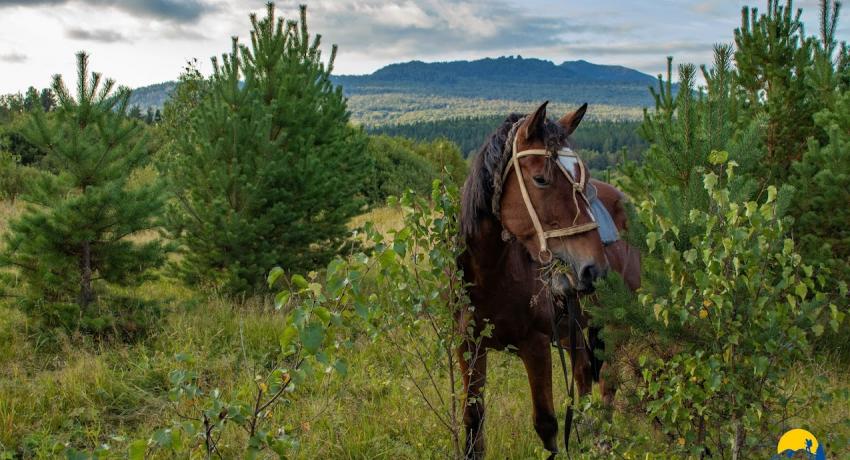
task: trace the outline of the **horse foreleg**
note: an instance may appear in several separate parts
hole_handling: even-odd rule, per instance
[[[533,416],[534,428],[543,442],[545,448],[554,455],[558,451],[557,438],[558,424],[554,408],[552,386],[552,367],[549,338],[542,334],[519,347],[518,353],[525,366],[529,381],[533,405]]]
[[[486,363],[487,351],[478,343],[468,341],[458,347],[457,352],[463,378],[465,397],[463,414],[466,440],[465,457],[471,459],[483,459],[485,447],[483,428],[485,408],[484,401],[484,388],[486,380]]]

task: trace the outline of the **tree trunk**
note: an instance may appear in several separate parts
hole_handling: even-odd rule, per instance
[[[732,448],[732,460],[737,460],[741,459],[744,441],[745,440],[743,426],[743,422],[739,419],[734,420],[734,436]]]
[[[81,279],[80,280],[80,293],[79,300],[80,306],[85,307],[89,305],[94,299],[94,293],[92,287],[91,251],[91,244],[89,241],[85,241],[82,246],[82,252],[80,262]]]

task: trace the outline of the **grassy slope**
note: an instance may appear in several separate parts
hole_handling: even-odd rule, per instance
[[[163,300],[169,307],[159,331],[140,344],[96,343],[81,337],[65,337],[54,343],[35,333],[27,317],[10,306],[0,306],[0,451],[28,446],[30,455],[50,459],[56,454],[44,448],[54,442],[91,448],[107,441],[117,456],[124,456],[127,439],[146,437],[157,427],[165,425],[175,416],[167,400],[168,372],[177,367],[173,354],[189,352],[196,358],[193,367],[201,374],[204,388],[220,388],[225,395],[253,391],[253,363],[261,361],[263,350],[273,350],[282,327],[282,315],[255,301],[234,304],[205,293],[195,293],[165,279],[140,288],[138,293]],[[427,406],[417,395],[394,348],[384,341],[371,343],[363,340],[350,356],[350,374],[344,379],[334,377],[295,391],[291,405],[279,407],[273,415],[275,421],[285,421],[288,430],[297,433],[302,445],[297,458],[444,458],[450,443]],[[489,458],[539,458],[542,451],[531,424],[531,405],[524,371],[519,359],[504,353],[492,353],[487,388]],[[803,367],[790,380],[804,392],[807,384],[819,379],[831,387],[846,386],[850,371],[826,360]],[[831,407],[803,415],[802,422],[824,442],[841,428],[831,423],[849,415],[850,407]],[[608,436],[625,440],[638,432],[655,437],[648,422],[616,412]],[[398,225],[398,213],[379,209],[368,216],[384,230]],[[850,454],[848,447],[831,446],[829,458],[847,458]],[[563,407],[564,384],[555,378],[556,407]],[[7,205],[0,205],[0,229],[15,210]],[[655,451],[663,440],[657,438],[643,448],[663,459],[663,453]],[[582,428],[585,437],[598,425],[587,417]],[[416,370],[412,376],[421,381],[426,377]],[[764,440],[767,448],[775,440]]]

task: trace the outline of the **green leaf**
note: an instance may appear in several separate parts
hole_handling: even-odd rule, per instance
[[[777,196],[777,188],[772,185],[767,188],[767,198],[766,203],[771,203],[775,201]]]
[[[291,276],[291,281],[297,288],[302,289],[306,289],[309,285],[308,281],[301,275],[299,274],[295,274]]]
[[[330,311],[327,309],[323,307],[316,307],[313,311],[322,321],[326,323],[330,321],[331,315]]]
[[[137,440],[132,442],[129,446],[128,451],[128,460],[144,460],[147,448],[147,444],[145,440]]]
[[[800,299],[805,299],[806,295],[807,295],[808,289],[806,285],[802,282],[798,282],[798,283],[795,288],[795,292]]]
[[[271,289],[275,283],[285,271],[282,268],[278,267],[274,267],[270,272],[267,279],[269,288],[270,287]]]
[[[394,264],[396,255],[395,251],[386,250],[379,255],[378,259],[380,263],[383,268],[388,268]]]
[[[194,358],[191,354],[183,353],[176,353],[174,357],[176,361],[181,362],[192,363],[194,362]]]
[[[821,324],[815,324],[812,328],[813,333],[814,331],[815,336],[820,337],[824,332],[825,327]]]
[[[300,338],[304,351],[310,354],[316,354],[324,341],[325,333],[325,328],[320,324],[316,322],[310,322],[300,333]]]
[[[291,295],[291,291],[281,291],[276,295],[274,304],[276,309],[280,309],[287,304],[289,300]]]
[[[716,187],[718,181],[718,177],[713,173],[709,173],[704,176],[704,186],[706,190],[711,191]]]
[[[289,325],[281,334],[279,338],[279,343],[281,350],[286,351],[291,344],[294,338],[298,333],[297,329],[293,326]]]
[[[173,438],[172,431],[171,429],[166,428],[155,431],[151,438],[156,445],[160,447],[167,448],[171,447]]]
[[[407,245],[402,241],[398,241],[398,240],[393,243],[393,251],[397,253],[400,257],[404,258],[407,252]]]
[[[708,157],[709,162],[714,165],[719,165],[725,163],[728,159],[729,154],[725,151],[712,150]]]
[[[334,364],[334,368],[340,376],[345,377],[347,374],[348,369],[348,365],[346,361],[342,359],[337,359],[335,363]]]

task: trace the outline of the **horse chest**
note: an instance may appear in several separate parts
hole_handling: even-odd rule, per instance
[[[484,344],[490,348],[500,349],[510,345],[516,346],[533,336],[540,334],[550,335],[551,327],[551,306],[544,290],[535,295],[532,288],[534,284],[507,281],[498,285],[498,289],[487,289],[472,287],[469,293],[473,308],[471,318],[478,333],[488,326],[491,332]]]

